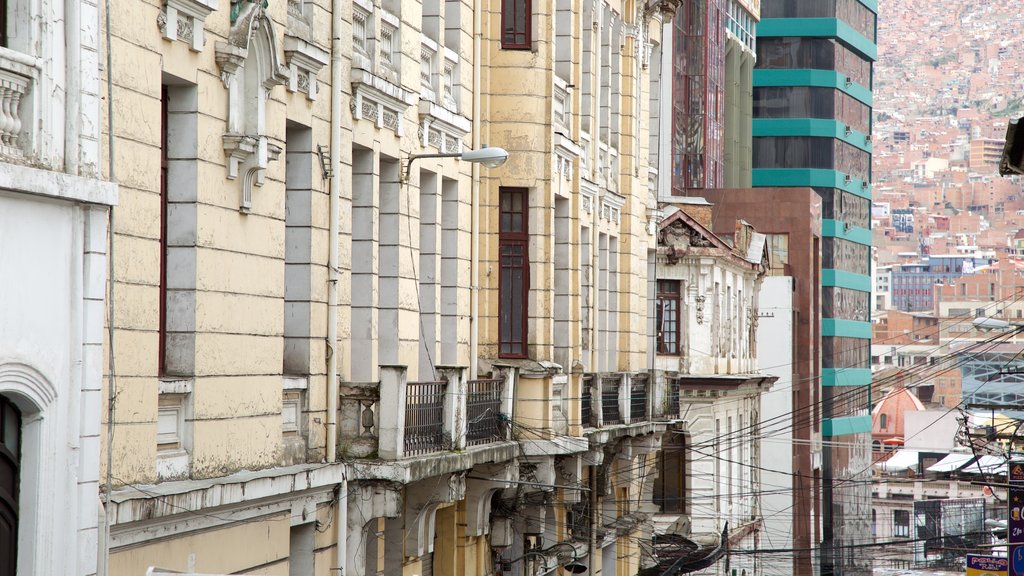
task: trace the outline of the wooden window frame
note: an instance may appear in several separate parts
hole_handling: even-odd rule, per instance
[[[527,188],[500,187],[499,192],[499,237],[498,344],[498,357],[503,358],[516,358],[523,359],[528,357],[528,334],[530,271],[529,238],[529,192]],[[513,268],[520,268],[522,276],[521,286],[518,294],[520,305],[519,310],[508,310],[514,303],[516,294],[507,292],[506,283],[512,281],[506,277]],[[506,265],[506,253],[507,249],[518,249],[521,262],[519,266]],[[506,213],[513,216],[517,215],[521,217],[519,229],[511,230],[504,225]],[[515,322],[519,324],[520,336],[518,340],[504,340],[505,328],[511,329]],[[505,211],[506,199],[518,194],[521,198],[518,211]]]
[[[168,88],[165,84],[161,87],[160,164],[160,225],[159,298],[158,313],[159,317],[158,336],[158,374],[162,376],[166,374],[167,320],[167,265],[168,235],[167,231],[168,215],[168,125],[169,121],[168,106],[169,95]]]
[[[501,0],[501,48],[509,50],[532,50],[532,0]],[[515,17],[522,17],[523,21],[522,29],[516,27]],[[510,14],[513,21],[509,22]]]
[[[678,280],[657,280],[656,299],[656,349],[658,354],[676,356],[681,355],[681,323],[682,318],[681,297],[682,283]],[[668,350],[665,344],[664,334],[660,327],[663,322],[662,313],[662,301],[675,302],[675,324],[673,332],[675,349],[672,351]],[[675,293],[663,290],[663,283],[674,283],[676,288]]]

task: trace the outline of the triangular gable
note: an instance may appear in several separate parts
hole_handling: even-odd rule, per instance
[[[684,250],[690,247],[717,248],[732,253],[732,248],[720,238],[683,211],[678,210],[659,222],[659,234],[658,241],[659,245]]]

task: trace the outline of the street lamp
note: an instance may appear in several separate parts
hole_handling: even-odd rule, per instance
[[[543,563],[542,573],[546,573],[554,568],[559,566],[564,570],[572,574],[581,574],[587,571],[588,567],[579,562],[579,557],[575,546],[568,542],[560,542],[543,549],[536,549],[528,551],[518,558],[501,563],[509,565],[533,557],[540,557]],[[549,554],[560,548],[566,548],[571,553],[572,557],[568,562],[561,564],[557,554],[555,559],[556,565],[548,567]]]
[[[458,158],[465,161],[475,163],[479,163],[488,168],[496,168],[504,164],[508,157],[508,152],[502,148],[498,147],[488,147],[486,146],[478,150],[470,150],[462,152],[452,153],[432,153],[411,155],[407,161],[403,181],[408,181],[412,164],[415,160],[425,158]]]

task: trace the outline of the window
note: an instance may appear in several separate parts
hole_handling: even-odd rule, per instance
[[[21,462],[21,414],[17,407],[5,397],[0,396],[0,480],[0,543],[0,573],[14,575],[17,571],[19,506],[19,481]]]
[[[531,0],[502,0],[502,36],[501,45],[503,49],[531,49]]]
[[[679,344],[680,337],[679,333],[680,323],[680,280],[659,280],[657,284],[656,322],[657,330],[657,350],[659,354],[677,355],[680,353]]]
[[[654,504],[660,507],[662,513],[673,514],[686,514],[687,475],[686,470],[686,438],[682,431],[677,430],[669,433],[663,442],[660,456],[658,460],[659,474],[655,480],[654,493]]]
[[[893,510],[893,537],[910,537],[910,512],[906,510]]]
[[[881,413],[879,419],[879,426],[881,430],[886,430],[887,428],[887,414],[883,413]]]
[[[499,292],[499,357],[526,357],[526,342],[528,311],[527,300],[529,285],[528,222],[528,190],[524,188],[501,188],[500,193],[499,255],[500,265]]]

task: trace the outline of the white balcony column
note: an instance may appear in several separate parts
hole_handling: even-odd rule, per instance
[[[445,437],[450,440],[450,446],[452,450],[464,450],[466,446],[466,439],[468,426],[466,404],[467,399],[466,368],[457,366],[436,366],[443,379],[447,380],[447,385],[445,390],[443,414],[444,422],[443,426]]]
[[[379,369],[380,373],[380,396],[382,400],[379,404],[379,457],[386,460],[394,460],[401,459],[404,455],[404,444],[407,383],[407,366],[385,366],[381,365]]]
[[[513,414],[515,393],[519,375],[519,369],[515,367],[503,367],[496,370],[495,378],[500,378],[504,380],[502,391],[500,407],[500,413],[506,415],[511,421]]]
[[[620,379],[618,393],[619,411],[621,419],[623,423],[629,423],[631,416],[630,412],[631,406],[632,382],[631,374],[627,373],[622,373],[618,375]]]

